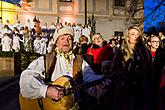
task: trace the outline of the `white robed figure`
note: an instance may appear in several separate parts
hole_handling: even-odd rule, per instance
[[[12,48],[15,52],[19,52],[20,48],[20,42],[23,42],[23,40],[21,40],[18,34],[14,34],[13,37],[13,42],[12,40],[13,44],[12,42]]]
[[[50,38],[47,48],[47,53],[53,52],[52,51],[52,50],[54,46],[54,42],[53,37],[51,40]]]
[[[81,27],[77,25],[74,29],[74,34],[75,38],[74,36],[74,42],[79,42],[79,37],[81,36],[82,32],[82,28]]]
[[[47,47],[47,43],[48,39],[45,37],[43,37],[41,38],[40,47],[41,45],[40,50],[40,54],[44,55],[45,54],[46,54]]]
[[[11,47],[12,39],[11,40],[9,36],[7,32],[6,34],[5,32],[4,37],[2,37],[1,46],[2,44],[2,51],[7,52],[7,51],[11,51]]]
[[[82,30],[82,35],[85,35],[88,39],[90,43],[91,41],[91,37],[90,39],[91,31],[91,30],[86,24]]]
[[[34,52],[39,53],[40,53],[41,47],[41,40],[40,36],[36,36],[36,39],[35,39],[33,44],[34,48]]]

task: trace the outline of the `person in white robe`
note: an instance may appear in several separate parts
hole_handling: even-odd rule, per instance
[[[34,51],[36,53],[40,53],[41,47],[41,40],[40,36],[36,36],[36,38],[33,43]]]
[[[8,33],[5,33],[1,40],[2,50],[2,51],[7,52],[11,51],[12,38],[11,40]]]
[[[90,43],[91,41],[91,37],[90,39],[91,32],[90,27],[89,29],[87,25],[86,24],[82,30],[82,35],[85,35],[89,40]]]
[[[14,33],[16,34],[13,34],[12,47],[12,48],[15,52],[19,52],[20,48],[20,42],[23,42],[23,40],[21,40],[18,33]]]

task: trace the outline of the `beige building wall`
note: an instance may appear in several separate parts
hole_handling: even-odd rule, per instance
[[[27,19],[31,19],[31,21],[33,20],[34,16],[38,16],[39,17],[41,21],[41,25],[45,23],[48,23],[49,26],[52,22],[57,22],[57,19],[58,15],[61,19],[61,22],[65,22],[66,21],[72,23],[80,23],[84,25],[85,23],[85,15],[84,17],[85,6],[84,1],[86,0],[71,0],[74,2],[59,2],[59,0],[33,0],[30,4],[32,8],[31,7],[31,11],[23,12],[26,14],[21,14],[19,15],[19,19],[21,19],[22,23],[25,23]],[[125,5],[126,3],[125,7],[120,7],[114,6],[114,4],[115,0],[87,0],[87,8],[88,12],[87,16],[91,18],[93,13],[95,13],[94,14],[96,21],[96,32],[98,32],[102,33],[105,39],[108,40],[113,36],[115,31],[124,32],[130,24],[128,22],[128,16],[127,9],[129,6],[131,2],[130,1],[132,0],[126,0]],[[141,15],[143,15],[143,12],[140,12]],[[27,15],[26,16],[26,17],[23,16]],[[143,0],[139,0],[141,1]]]

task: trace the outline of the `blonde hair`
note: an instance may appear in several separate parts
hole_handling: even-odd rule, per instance
[[[136,48],[131,48],[131,47],[128,41],[129,39],[129,35],[128,34],[131,29],[134,29],[138,31],[139,33],[139,40],[142,40],[141,35],[142,37],[142,34],[140,28],[136,26],[133,26],[129,27],[127,31],[125,36],[125,40],[123,42],[121,46],[122,51],[123,50],[124,55],[124,59],[126,62],[129,58],[130,59],[134,57],[133,50]]]

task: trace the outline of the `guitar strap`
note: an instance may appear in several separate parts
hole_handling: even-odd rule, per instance
[[[38,103],[38,104],[41,110],[44,110],[44,105],[42,99],[43,98],[39,98],[37,99]]]

